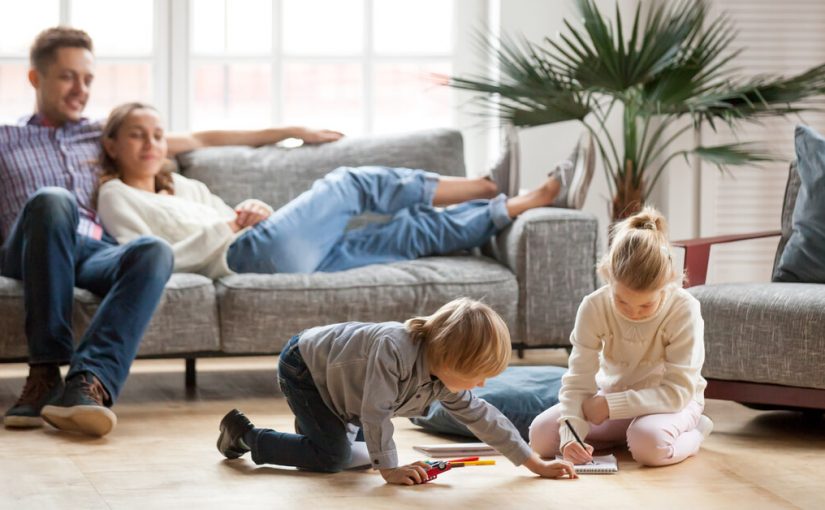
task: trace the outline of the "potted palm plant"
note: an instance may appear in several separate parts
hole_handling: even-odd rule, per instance
[[[731,64],[738,52],[729,49],[735,35],[731,21],[725,15],[709,20],[707,0],[687,0],[655,3],[642,21],[641,2],[636,8],[631,30],[624,32],[621,13],[617,4],[615,21],[610,23],[591,0],[576,0],[583,23],[577,27],[565,20],[566,31],[556,41],[546,37],[540,44],[504,36],[495,48],[483,34],[479,39],[484,51],[492,52],[499,67],[500,77],[495,79],[484,76],[450,77],[448,85],[477,93],[485,112],[519,128],[575,120],[580,121],[595,138],[612,197],[611,214],[615,221],[639,211],[666,167],[675,158],[692,154],[721,168],[775,158],[751,143],[738,143],[676,150],[674,143],[681,134],[705,124],[715,130],[720,123],[735,130],[741,123],[805,111],[816,106],[812,99],[825,93],[825,63],[793,77],[763,76],[740,80]],[[621,141],[607,129],[607,119],[614,110],[622,115]]]

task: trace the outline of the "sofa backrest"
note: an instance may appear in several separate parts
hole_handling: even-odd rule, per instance
[[[795,159],[790,165],[789,173],[786,187],[782,210],[781,221],[781,235],[775,256],[773,268],[774,275],[785,246],[792,232],[792,218],[801,182],[797,167],[797,162]]]
[[[177,156],[181,174],[202,181],[215,193],[232,206],[247,198],[257,198],[277,209],[308,189],[314,181],[340,166],[367,166],[376,165],[424,169],[451,176],[464,176],[466,172],[464,161],[463,140],[460,132],[452,129],[439,129],[393,135],[362,137],[346,137],[336,142],[319,145],[307,145],[296,148],[269,146],[259,148],[241,147],[220,147],[197,150]]]

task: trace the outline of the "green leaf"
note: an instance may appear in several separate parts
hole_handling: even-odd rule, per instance
[[[761,162],[778,161],[783,160],[776,155],[758,148],[758,144],[752,143],[740,143],[726,144],[714,146],[699,146],[689,152],[691,152],[703,160],[720,167],[735,166]]]

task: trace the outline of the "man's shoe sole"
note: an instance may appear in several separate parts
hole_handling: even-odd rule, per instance
[[[113,430],[117,422],[117,418],[114,412],[105,407],[93,405],[82,405],[67,407],[48,405],[43,408],[41,415],[46,422],[59,430],[83,433],[89,435],[100,437],[104,436]]]
[[[31,416],[9,415],[5,415],[3,421],[5,428],[28,429],[43,427],[43,419],[39,416]]]

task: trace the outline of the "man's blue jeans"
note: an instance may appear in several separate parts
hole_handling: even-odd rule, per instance
[[[122,246],[80,235],[76,232],[79,216],[76,198],[64,188],[45,187],[31,196],[0,251],[1,275],[24,281],[25,327],[28,340],[30,364],[55,363],[70,363],[69,377],[80,372],[89,371],[101,381],[114,403],[127,377],[141,339],[154,312],[173,269],[174,259],[169,244],[156,238],[144,237]],[[71,322],[74,286],[86,289],[103,298],[98,309],[75,352]]]
[[[331,411],[324,402],[298,349],[298,337],[296,336],[289,341],[280,355],[278,368],[279,384],[295,417],[300,434],[280,432],[270,429],[255,429],[246,437],[252,439],[249,443],[253,461],[258,464],[272,464],[297,467],[315,471],[330,472],[338,472],[348,466],[351,456],[351,445],[355,437],[342,420]]]
[[[227,257],[229,268],[240,273],[308,273],[316,271],[333,272],[373,264],[387,263],[452,252],[480,246],[499,230],[512,223],[507,213],[504,195],[488,200],[475,200],[443,209],[431,207],[439,175],[421,170],[384,167],[341,167],[315,182],[311,188],[275,212],[267,219],[241,235],[230,247]],[[393,215],[391,221],[347,231],[347,225],[352,218],[366,212]]]

